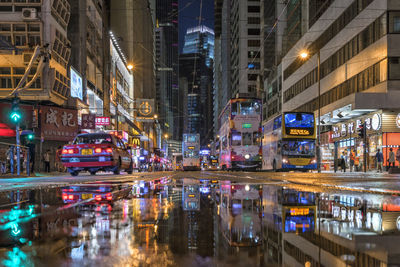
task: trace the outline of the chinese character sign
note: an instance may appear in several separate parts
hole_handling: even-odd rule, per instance
[[[40,107],[41,115],[41,134],[45,140],[64,141],[68,141],[73,140],[76,135],[78,131],[77,114],[77,110],[60,108],[56,107],[42,106]]]
[[[110,125],[110,117],[96,117],[95,124],[95,125],[102,126],[106,126]]]
[[[95,125],[96,115],[94,114],[82,114],[82,129],[95,129],[96,123]]]

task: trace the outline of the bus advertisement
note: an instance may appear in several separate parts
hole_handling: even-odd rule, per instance
[[[220,146],[219,165],[222,170],[230,169],[261,169],[262,148],[261,139],[262,135],[261,122],[262,117],[261,112],[262,103],[260,99],[252,98],[236,98],[230,100],[222,112],[219,118],[221,127],[219,132],[220,140]]]
[[[183,134],[182,150],[183,158],[182,162],[183,168],[184,171],[189,170],[200,170],[200,135],[198,134]]]
[[[264,125],[263,152],[263,162],[262,166],[264,170],[298,170],[307,171],[317,169],[316,150],[316,133],[315,118],[313,113],[299,112],[286,112],[272,120],[271,120]]]

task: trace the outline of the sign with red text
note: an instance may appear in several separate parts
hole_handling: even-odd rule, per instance
[[[56,107],[46,106],[40,106],[41,116],[41,125],[42,131],[41,135],[44,140],[67,141],[73,140],[76,135],[78,131],[77,110],[60,108]]]
[[[110,117],[96,117],[95,121],[95,125],[98,126],[109,126],[110,124]]]

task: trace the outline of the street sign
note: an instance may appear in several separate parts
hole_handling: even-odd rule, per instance
[[[96,115],[94,114],[82,114],[82,129],[95,129],[96,123]]]
[[[110,125],[110,117],[96,117],[95,121],[95,125],[98,126],[106,126]]]

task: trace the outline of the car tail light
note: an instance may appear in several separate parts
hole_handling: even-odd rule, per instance
[[[100,148],[96,148],[95,151],[95,153],[101,153],[102,151],[102,149]]]
[[[107,153],[112,153],[113,152],[112,148],[106,148],[105,151]]]
[[[74,199],[74,195],[70,194],[72,195],[68,195],[68,198],[69,200],[73,200]]]
[[[68,150],[68,154],[76,154],[80,151],[77,149],[68,149],[67,152]]]
[[[62,152],[62,154],[68,154],[68,150],[67,149],[63,149]]]
[[[107,200],[111,201],[112,199],[112,195],[111,194],[107,194],[106,197]]]
[[[101,195],[96,195],[95,198],[96,201],[101,201],[102,198]]]
[[[62,194],[62,198],[63,200],[67,200],[68,199],[68,195],[66,194]]]

